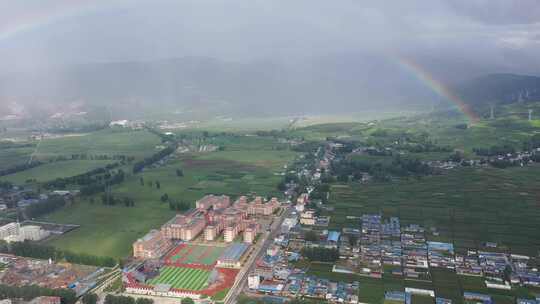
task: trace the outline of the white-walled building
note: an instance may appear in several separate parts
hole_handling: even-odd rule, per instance
[[[259,288],[260,280],[260,276],[256,274],[250,274],[248,277],[248,288],[254,290],[258,289]]]
[[[41,240],[47,237],[50,233],[39,226],[31,225],[21,227],[19,223],[13,222],[0,227],[0,238],[8,242],[22,242],[26,240],[37,241]]]
[[[19,235],[20,225],[21,224],[17,223],[13,222],[0,227],[0,238],[3,239],[13,235]]]

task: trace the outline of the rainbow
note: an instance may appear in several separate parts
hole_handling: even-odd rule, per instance
[[[105,2],[94,0],[68,0],[64,1],[60,1],[56,6],[37,12],[31,12],[14,16],[8,20],[4,26],[0,27],[0,43],[16,37],[20,35],[61,21],[69,18],[81,16],[97,12],[104,8],[120,2],[116,0],[110,0]]]
[[[427,86],[432,90],[439,95],[455,104],[458,108],[468,119],[472,123],[478,122],[479,118],[477,115],[465,101],[454,93],[446,86],[438,80],[421,66],[415,62],[410,59],[404,57],[398,56],[391,56],[394,58],[398,65],[417,77],[421,82]]]

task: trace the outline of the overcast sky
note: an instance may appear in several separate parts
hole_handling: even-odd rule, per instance
[[[185,56],[204,56],[233,61],[274,60],[293,60],[344,53],[351,54],[400,54],[426,60],[435,66],[460,62],[466,64],[472,63],[498,70],[538,74],[540,63],[540,0],[410,0],[404,1],[318,0],[95,0],[0,0],[0,68],[9,69],[13,67],[63,63],[83,63],[101,61],[149,60]]]

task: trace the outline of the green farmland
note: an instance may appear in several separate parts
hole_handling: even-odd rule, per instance
[[[136,175],[129,173],[123,183],[112,187],[111,192],[115,197],[129,197],[134,199],[136,206],[128,208],[122,205],[109,206],[101,204],[101,195],[79,199],[72,205],[45,216],[43,220],[65,223],[80,224],[81,228],[50,241],[51,245],[76,252],[117,257],[124,257],[130,254],[132,242],[152,229],[158,228],[177,212],[170,210],[168,203],[161,201],[161,197],[166,193],[171,200],[180,200],[192,203],[206,194],[212,193],[229,195],[233,197],[245,194],[256,194],[265,196],[280,195],[276,187],[283,177],[275,174],[283,170],[283,166],[293,160],[297,154],[287,150],[274,150],[275,140],[264,138],[242,136],[223,140],[225,150],[211,153],[182,154],[162,166],[147,169]],[[176,169],[182,169],[184,176],[180,177],[176,175]],[[159,190],[155,182],[160,182]]]
[[[334,206],[331,223],[332,228],[348,227],[358,225],[358,220],[346,219],[349,215],[358,216],[367,213],[380,213],[385,217],[395,216],[400,218],[402,225],[413,224],[420,224],[427,228],[437,228],[438,236],[428,235],[428,240],[453,242],[457,250],[462,252],[468,248],[482,248],[484,242],[496,242],[504,249],[519,254],[536,255],[540,247],[540,212],[538,208],[538,199],[539,191],[537,186],[540,182],[539,167],[535,165],[521,168],[496,169],[492,168],[453,170],[441,175],[405,180],[393,183],[375,183],[366,185],[342,184],[334,185],[331,190],[330,204]]]
[[[202,290],[206,287],[208,279],[210,275],[210,271],[189,268],[169,267],[165,267],[160,270],[160,274],[156,277],[152,279],[147,283],[150,285],[165,284],[169,284],[173,288],[189,290],[196,291]]]
[[[153,134],[145,130],[137,130],[139,131],[127,130],[108,129],[86,134],[82,134],[78,136],[74,136],[50,139],[43,140],[38,149],[36,155],[37,159],[46,159],[58,155],[84,154],[95,155],[108,155],[121,154],[128,155],[140,158],[154,153],[156,145],[160,144],[160,138]]]
[[[39,183],[46,182],[59,178],[63,178],[73,176],[99,167],[103,167],[113,162],[112,160],[71,160],[67,161],[61,161],[49,163],[13,174],[2,177],[2,180],[11,182],[15,184],[23,184],[29,180],[34,180]]]
[[[18,164],[29,161],[31,154],[34,159],[44,161],[54,159],[60,156],[69,158],[73,155],[85,154],[89,156],[98,156],[105,155],[109,156],[118,155],[123,155],[132,156],[138,159],[145,157],[154,153],[156,148],[161,142],[159,137],[145,130],[136,130],[107,129],[86,134],[79,134],[67,135],[63,137],[51,138],[46,138],[40,141],[32,140],[25,144],[15,145],[7,147],[0,147],[0,170]]]
[[[402,225],[419,224],[425,227],[427,240],[453,243],[457,253],[464,253],[468,249],[491,250],[485,247],[485,242],[493,242],[498,244],[497,251],[536,256],[540,249],[540,213],[538,206],[540,175],[538,166],[529,166],[503,169],[486,168],[478,169],[460,169],[449,171],[442,175],[424,177],[420,179],[413,178],[391,183],[353,184],[336,184],[332,186],[329,204],[336,209],[332,212],[325,212],[332,217],[329,229],[359,226],[359,219],[347,218],[369,213],[382,214],[384,218],[399,217]],[[414,287],[435,290],[438,295],[452,299],[456,303],[462,303],[462,295],[464,291],[484,292],[493,295],[496,303],[515,303],[515,297],[528,298],[539,292],[540,289],[516,287],[510,291],[500,291],[486,288],[483,278],[459,276],[452,271],[432,268],[433,282],[417,282],[386,274],[381,280],[365,278],[353,275],[331,273],[331,265],[312,263],[309,267],[311,274],[345,281],[360,280],[360,301],[371,303],[380,303],[384,297],[384,291],[402,290],[406,287]],[[432,227],[437,230],[437,235],[430,233]]]

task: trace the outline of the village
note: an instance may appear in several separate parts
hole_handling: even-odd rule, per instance
[[[358,288],[360,283],[333,282],[327,279],[309,275],[297,262],[305,257],[298,253],[304,248],[319,248],[323,250],[336,250],[339,254],[332,271],[338,273],[353,274],[380,280],[385,276],[392,276],[417,281],[431,282],[430,269],[442,268],[454,271],[459,275],[482,277],[487,288],[509,290],[513,285],[524,286],[540,286],[540,273],[536,267],[535,257],[492,251],[469,250],[466,255],[455,253],[453,244],[449,243],[426,241],[426,234],[437,234],[437,230],[427,231],[422,226],[411,224],[402,226],[396,217],[385,219],[376,214],[364,214],[359,219],[358,228],[344,228],[340,231],[315,230],[313,223],[302,224],[302,219],[307,213],[310,218],[313,210],[308,209],[309,202],[307,193],[300,196],[294,207],[296,211],[282,223],[280,234],[275,238],[263,257],[256,262],[256,268],[249,276],[248,292],[252,293],[293,298],[299,297],[325,300],[331,302],[358,303]],[[385,293],[387,300],[410,303],[410,294],[426,295],[436,298],[436,303],[452,303],[451,299],[439,298],[433,290],[408,288],[404,291],[393,291]],[[489,303],[490,295],[468,292],[463,295],[465,300],[479,300]],[[308,239],[307,235],[316,231],[317,240]],[[486,243],[486,246],[496,248],[497,244]]]

